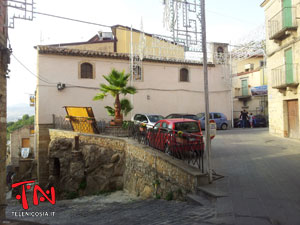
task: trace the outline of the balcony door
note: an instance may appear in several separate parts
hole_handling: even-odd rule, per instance
[[[293,59],[292,48],[291,48],[285,51],[285,72],[286,84],[290,84],[293,83]]]
[[[240,81],[242,82],[242,96],[247,96],[248,94],[248,82],[249,81],[245,80]]]
[[[283,0],[283,28],[290,27],[292,27],[292,0]]]

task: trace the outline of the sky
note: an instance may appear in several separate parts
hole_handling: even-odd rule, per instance
[[[10,70],[8,82],[8,106],[12,106],[24,103],[29,105],[29,95],[34,93],[36,88],[37,60],[36,49],[35,51],[34,46],[42,44],[52,44],[87,41],[99,31],[110,31],[110,29],[98,26],[69,21],[41,15],[35,13],[33,21],[14,19],[14,28],[9,28],[9,40],[13,53],[9,67]],[[110,26],[118,24],[140,29],[142,19],[144,31],[148,33],[171,35],[163,26],[163,14],[164,8],[161,0],[83,0],[35,0],[35,7],[34,11],[87,21]],[[260,6],[263,0],[206,0],[206,11],[207,41],[212,42],[220,42],[235,43],[243,37],[247,36],[258,27],[264,24],[264,14],[263,10]],[[10,17],[15,11],[16,15],[24,15],[19,11],[13,10],[9,8]]]

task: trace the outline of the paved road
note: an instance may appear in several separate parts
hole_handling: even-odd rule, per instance
[[[227,176],[210,186],[215,186],[217,190],[227,192],[230,196],[226,198],[219,198],[217,202],[217,221],[240,225],[245,224],[263,224],[300,225],[300,141],[281,138],[269,135],[268,129],[235,129],[224,132],[220,131],[218,137],[214,141],[212,150],[214,167],[217,172]]]
[[[42,223],[55,224],[165,224],[198,224],[259,225],[300,225],[300,142],[276,137],[269,135],[267,129],[235,129],[226,131],[219,131],[217,138],[213,141],[212,150],[213,162],[215,171],[226,177],[213,183],[210,188],[228,193],[228,197],[218,198],[215,207],[203,207],[183,202],[156,200],[143,201],[135,198],[127,198],[119,200],[125,196],[116,196],[110,201],[104,196],[68,201],[60,201],[52,208],[46,205],[40,205],[37,211],[44,211],[55,212],[55,217],[43,217],[33,218],[27,217],[17,218],[10,213],[14,211],[19,211],[21,206],[11,203],[7,210],[7,215],[13,219],[24,219]]]

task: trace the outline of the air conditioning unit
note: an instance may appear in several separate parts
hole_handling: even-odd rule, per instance
[[[254,68],[254,64],[249,64],[251,63],[245,65],[245,71],[253,70]]]

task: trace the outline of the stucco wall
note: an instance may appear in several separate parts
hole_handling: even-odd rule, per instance
[[[61,115],[66,115],[63,106],[91,106],[97,119],[110,119],[105,110],[104,106],[108,105],[112,106],[114,101],[112,97],[108,97],[102,101],[91,101],[98,91],[99,83],[107,83],[102,76],[109,74],[112,68],[123,71],[129,72],[129,61],[125,60],[89,58],[64,56],[43,55],[39,55],[38,69],[40,76],[46,78],[52,84],[48,84],[40,80],[37,89],[37,115],[39,124],[47,124],[52,123],[52,114]],[[134,109],[131,113],[156,113],[165,116],[171,113],[177,112],[186,113],[195,113],[204,112],[204,98],[203,75],[202,66],[144,62],[143,67],[144,76],[143,81],[136,81],[132,84],[138,89],[138,93],[132,97],[128,96],[131,101],[133,98]],[[220,65],[215,67],[209,67],[209,75],[210,107],[211,111],[223,112],[231,121],[230,92],[226,85],[224,78],[224,72]],[[90,62],[95,65],[95,79],[78,79],[78,64],[82,61]],[[189,82],[179,82],[179,72],[182,67],[188,68],[190,74],[190,78]],[[62,91],[58,91],[56,85],[59,81],[66,84],[66,88]],[[130,119],[129,115],[126,119]]]
[[[78,135],[80,143],[96,144],[107,149],[111,149],[115,151],[120,151],[125,152],[125,170],[123,175],[124,189],[130,192],[138,195],[144,198],[159,197],[165,198],[170,193],[172,193],[174,198],[184,198],[185,194],[189,192],[195,192],[197,186],[207,183],[207,177],[197,169],[167,155],[163,153],[145,146],[138,144],[132,140],[111,137],[107,137],[99,135],[80,134],[75,132],[65,131],[50,129],[50,139],[53,140],[60,138],[73,138]]]

